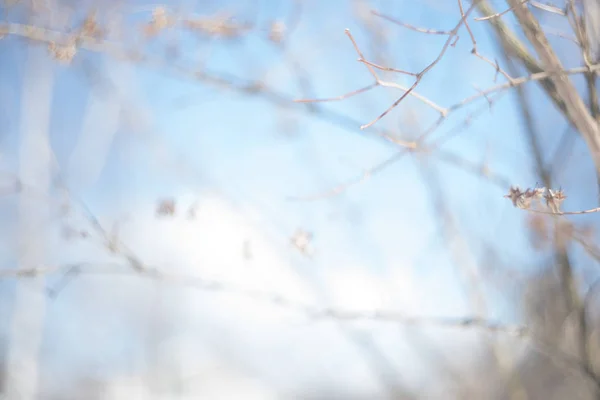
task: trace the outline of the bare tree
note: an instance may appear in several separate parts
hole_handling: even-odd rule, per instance
[[[138,10],[123,1],[103,5],[43,2],[6,3],[0,34],[27,42],[28,59],[21,101],[19,172],[9,186],[19,192],[19,268],[0,271],[0,278],[19,278],[9,337],[4,390],[9,398],[32,399],[39,395],[38,366],[48,291],[45,280],[50,275],[63,277],[51,296],[56,296],[69,277],[108,272],[151,281],[159,287],[172,286],[247,298],[299,314],[311,322],[334,321],[343,336],[361,355],[391,398],[418,398],[427,395],[403,386],[387,349],[383,351],[366,335],[347,327],[350,322],[391,323],[414,328],[478,332],[484,350],[475,367],[452,387],[456,397],[515,398],[562,397],[599,398],[600,392],[597,359],[596,281],[575,268],[581,258],[595,265],[600,258],[591,223],[580,223],[600,211],[589,195],[590,179],[573,180],[564,191],[561,187],[572,147],[581,142],[587,150],[586,161],[574,166],[570,174],[584,176],[588,163],[592,167],[596,183],[600,182],[600,106],[597,93],[599,12],[598,1],[543,2],[531,0],[507,0],[504,8],[496,10],[489,0],[455,1],[448,12],[452,19],[445,30],[400,20],[400,13],[358,4],[357,19],[368,35],[345,29],[348,47],[373,82],[345,93],[332,93],[330,97],[315,98],[314,78],[304,70],[309,67],[287,50],[288,43],[304,5],[295,1],[289,23],[273,20],[261,25],[256,9],[237,19],[224,11],[206,17],[184,7],[151,6]],[[302,276],[322,306],[299,301],[281,293],[256,290],[223,281],[176,272],[149,263],[120,238],[118,227],[106,227],[77,195],[79,191],[93,185],[106,165],[107,155],[121,124],[141,132],[156,159],[185,176],[194,174],[184,161],[166,151],[165,139],[151,133],[153,123],[140,106],[129,83],[135,69],[148,67],[184,80],[259,99],[281,110],[291,110],[350,132],[359,131],[391,148],[393,154],[353,178],[316,193],[289,195],[295,202],[330,202],[333,209],[349,207],[343,196],[405,159],[413,157],[428,195],[430,208],[448,256],[467,293],[469,314],[463,317],[413,316],[392,309],[354,310],[326,305],[330,294],[308,272]],[[486,276],[492,260],[480,260],[481,243],[462,225],[459,214],[449,199],[437,163],[444,163],[501,188],[527,223],[532,249],[542,249],[544,266],[531,276],[510,277],[508,286],[520,285],[519,299],[513,304],[522,321],[514,325],[494,320],[488,289],[496,280]],[[501,98],[510,96],[516,107],[537,181],[520,190],[511,179],[445,146],[480,116],[494,109]],[[279,53],[293,72],[297,97],[269,83],[270,68],[251,79],[206,68],[207,56],[185,58],[179,38],[186,33],[208,47],[238,42],[256,32]],[[81,131],[64,172],[50,144],[49,132],[55,62],[71,66],[91,87]],[[427,78],[443,69],[445,59],[466,42],[472,55],[496,76],[491,86],[447,106],[420,90]],[[80,226],[68,226],[69,235],[98,244],[117,261],[109,265],[86,262],[49,265],[47,247],[52,208],[57,204],[57,192],[84,218]],[[396,65],[386,42],[389,30],[421,34],[427,40],[442,37],[436,56],[417,69]],[[348,103],[381,89],[398,94],[369,120],[340,110]],[[314,234],[301,226],[289,234],[286,244],[307,263],[315,257]],[[554,152],[547,133],[538,127],[549,112],[566,126]],[[176,199],[164,198],[156,205],[156,218],[172,218],[181,212]],[[391,122],[397,113],[414,134],[399,134]],[[578,198],[590,207],[564,210],[565,198]],[[480,34],[483,30],[493,37],[496,49],[482,48]],[[425,353],[435,346],[414,336],[411,341]],[[251,241],[244,241],[243,255],[249,261],[253,256]],[[505,251],[503,243],[491,243],[489,254]],[[461,121],[450,130],[440,133],[456,115]],[[438,375],[461,376],[448,366]],[[193,219],[198,211],[191,205],[186,215]],[[431,120],[414,111],[426,109]],[[407,86],[397,82],[404,78],[412,81]],[[244,63],[251,67],[251,57],[244,56]],[[103,57],[100,63],[91,59],[97,54]],[[148,379],[154,385],[160,373]],[[339,108],[326,106],[341,101]],[[43,50],[54,60],[49,64]]]

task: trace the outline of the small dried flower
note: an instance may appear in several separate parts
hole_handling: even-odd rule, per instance
[[[85,19],[82,25],[81,30],[81,35],[86,36],[98,38],[102,37],[104,33],[103,31],[99,26],[97,22],[96,13],[92,11]]]
[[[513,205],[513,206],[517,207],[517,201],[520,196],[521,196],[521,192],[519,188],[517,187],[512,187],[511,185],[511,187],[508,194],[503,197],[508,198],[512,201]]]
[[[165,8],[161,6],[155,7],[152,13],[152,23],[153,23],[159,27],[162,28],[166,27],[169,23],[169,18],[167,14],[167,12]]]
[[[49,42],[48,49],[50,53],[55,59],[64,64],[70,64],[77,52],[77,48],[74,42],[66,46],[58,45],[54,42]]]
[[[284,23],[280,21],[273,21],[270,27],[269,34],[269,40],[270,40],[275,43],[279,43],[283,40],[285,33],[286,27]]]
[[[527,189],[526,192],[526,196],[528,196],[532,198],[533,199],[538,200],[542,198],[544,193],[545,188],[537,188],[537,187],[533,189]]]
[[[302,253],[307,255],[311,253],[309,247],[313,236],[312,234],[301,229],[297,229],[294,235],[292,236],[291,241],[292,245],[302,252]]]
[[[531,204],[531,200],[533,197],[532,192],[528,189],[524,193],[520,188],[516,187],[511,187],[508,194],[503,197],[508,198],[512,201],[513,205],[514,206],[522,209],[526,209],[530,208]]]
[[[173,25],[173,20],[168,14],[166,8],[159,6],[154,8],[152,14],[152,19],[150,23],[145,27],[145,32],[147,36],[153,36],[162,30]]]
[[[547,205],[553,213],[560,213],[560,206],[566,197],[562,190],[558,190],[554,191],[550,189],[542,188],[535,188],[533,189],[529,188],[522,192],[518,187],[511,187],[508,194],[503,197],[511,199],[514,206],[523,209],[530,209],[534,202],[539,202],[543,197],[545,200]]]
[[[566,196],[562,190],[553,191],[550,189],[548,189],[544,197],[546,201],[546,205],[550,208],[553,213],[559,213],[562,202],[566,199]]]
[[[174,199],[164,199],[159,202],[156,212],[157,216],[173,216],[175,213],[175,208],[176,208]]]

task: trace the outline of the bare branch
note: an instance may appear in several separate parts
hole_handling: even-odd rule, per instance
[[[327,102],[331,102],[344,100],[354,96],[368,91],[378,86],[379,84],[375,83],[342,95],[336,97],[316,99],[297,99],[293,102],[302,103],[308,103]]]
[[[383,170],[394,164],[408,154],[419,151],[424,151],[430,154],[453,136],[464,131],[465,127],[469,125],[475,116],[489,109],[488,107],[481,107],[470,114],[458,125],[445,136],[441,137],[434,142],[424,147],[425,140],[446,120],[444,116],[437,119],[425,132],[420,135],[418,139],[411,148],[403,148],[393,155],[383,161],[368,169],[359,176],[355,178],[326,191],[308,196],[300,196],[290,197],[287,199],[296,201],[300,200],[305,201],[312,201],[332,197],[340,194],[352,187],[363,183]],[[503,94],[501,92],[495,96],[498,97]]]
[[[551,211],[540,210],[530,209],[526,211],[537,213],[561,216],[566,215],[580,215],[589,214],[593,213],[600,212],[600,208],[594,208],[592,209],[576,211],[559,211],[555,212]]]
[[[585,141],[591,153],[596,169],[600,174],[600,129],[595,121],[590,114],[586,106],[571,81],[566,78],[566,74],[562,72],[550,78],[556,87],[557,94],[563,99],[567,113],[571,116],[572,122],[581,134]],[[518,4],[518,0],[508,0],[511,5],[515,7],[514,11],[524,30],[525,34],[537,52],[547,70],[558,71],[564,71],[562,64],[550,45],[538,22],[533,16],[527,7]]]
[[[375,10],[371,10],[372,14],[379,17],[401,26],[416,32],[428,34],[439,35],[448,35],[452,34],[452,31],[446,31],[436,30],[424,28],[420,28],[400,21],[386,15],[384,15]]]
[[[483,17],[474,18],[475,21],[484,21],[500,17],[510,12],[514,9],[514,6],[513,6],[501,12],[495,13],[497,14],[490,15]],[[524,4],[531,0],[522,0],[520,4]]]
[[[326,99],[307,99],[295,100],[296,102],[307,103],[333,101],[341,100],[367,91],[377,86],[392,87],[405,91],[403,97],[409,94],[415,97],[438,112],[442,115],[446,115],[447,111],[434,102],[415,92],[411,88],[405,88],[397,84],[381,80],[374,69],[375,68],[383,69],[387,67],[381,67],[375,64],[366,61],[362,52],[349,30],[347,28],[345,32],[351,41],[359,57],[358,61],[363,62],[375,80],[375,83],[364,88],[356,90],[340,96]],[[402,73],[417,77],[418,74],[402,71]],[[388,68],[389,71],[401,72],[401,70],[396,70]]]
[[[533,81],[540,81],[556,75],[572,75],[585,73],[591,69],[592,71],[596,71],[600,70],[600,64],[597,64],[590,67],[578,67],[560,70],[556,72],[551,71],[535,73],[530,75],[517,78],[513,78],[510,82],[496,85],[484,90],[453,105],[448,108],[449,112],[454,111],[482,97],[484,97],[490,94],[504,90]]]
[[[373,125],[385,116],[399,104],[419,83],[425,74],[427,74],[443,57],[463,24],[466,24],[467,17],[474,9],[477,2],[476,0],[469,8],[466,13],[462,11],[462,4],[461,7],[461,19],[451,31],[446,41],[437,57],[428,65],[416,75],[415,81],[409,89],[387,109],[372,121],[366,124],[361,126],[361,129],[365,129]],[[372,66],[368,68],[372,70]],[[365,58],[361,55],[363,59]],[[374,71],[372,71],[373,75]]]
[[[510,53],[523,62],[529,73],[534,74],[547,71],[540,64],[536,58],[530,52],[527,46],[515,35],[501,19],[495,18],[489,21],[494,28],[498,37],[502,42],[504,47],[508,48]],[[562,111],[571,124],[573,119],[567,111],[563,100],[558,94],[554,83],[548,79],[544,79],[540,81],[541,85],[557,107]],[[496,13],[487,0],[480,0],[476,3],[479,9],[484,15],[491,15]]]
[[[534,7],[543,11],[544,11],[556,14],[563,16],[567,16],[566,11],[555,6],[550,5],[538,2],[539,1],[530,0],[530,4]]]
[[[369,61],[359,58],[358,61],[364,63],[373,67],[377,69],[389,72],[394,72],[407,75],[413,76],[417,76],[419,74],[403,70],[387,67],[381,66]]]

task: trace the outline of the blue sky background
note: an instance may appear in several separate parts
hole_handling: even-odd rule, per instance
[[[388,107],[401,93],[382,87],[346,100],[315,105],[353,118],[358,124],[352,129],[316,118],[304,104],[275,104],[262,96],[218,88],[168,72],[181,64],[192,70],[204,53],[208,74],[233,78],[236,82],[261,81],[270,89],[289,98],[334,97],[373,83],[343,31],[348,27],[368,59],[375,59],[378,47],[389,56],[388,65],[417,72],[437,56],[446,37],[419,34],[363,13],[387,39],[381,46],[356,15],[356,10],[375,9],[413,25],[448,30],[460,19],[456,5],[430,1],[303,1],[299,21],[283,53],[265,38],[271,20],[289,21],[297,11],[289,1],[261,1],[255,8],[259,28],[238,41],[199,41],[188,35],[180,36],[182,60],[168,59],[162,67],[123,64],[105,56],[81,51],[69,68],[50,62],[39,67],[55,69],[50,132],[53,148],[63,175],[76,176],[68,162],[83,129],[85,113],[97,93],[107,108],[89,126],[100,134],[113,124],[118,128],[96,183],[74,189],[105,225],[122,219],[122,240],[149,264],[284,295],[305,302],[355,309],[393,308],[411,315],[468,316],[474,312],[466,296],[459,270],[474,261],[484,279],[489,319],[515,322],[520,317],[514,301],[519,289],[509,276],[533,272],[547,256],[532,252],[522,216],[503,196],[507,190],[431,156],[421,160],[410,155],[361,184],[335,197],[313,201],[290,201],[289,197],[313,195],[352,179],[398,150],[359,128]],[[67,384],[77,371],[105,377],[147,374],[161,347],[151,343],[176,343],[197,356],[189,369],[205,371],[193,363],[226,364],[226,370],[240,370],[230,381],[248,375],[276,393],[321,386],[367,394],[385,392],[385,380],[372,369],[335,323],[309,321],[293,312],[234,294],[205,293],[107,274],[78,276],[49,304],[44,342],[45,378],[50,391]],[[508,93],[465,127],[462,120],[486,100],[455,112],[437,129],[434,138],[459,130],[443,148],[473,163],[485,163],[493,172],[522,187],[535,186],[536,180],[513,95]],[[416,91],[446,108],[494,83],[494,69],[470,54],[472,45],[464,28],[457,44],[421,82]],[[10,36],[0,41],[1,158],[3,172],[16,173],[19,137],[20,100],[25,60],[24,41]],[[370,338],[399,372],[392,378],[416,388],[433,369],[414,343],[416,329],[372,322],[353,324],[350,330]],[[571,167],[560,171],[558,182],[570,195],[565,205],[568,210],[595,206],[594,172],[581,142],[573,149]],[[436,121],[437,113],[411,96],[373,128],[385,128],[410,141]],[[426,177],[435,174],[446,204],[472,252],[453,258],[440,234]],[[565,123],[532,84],[529,96],[536,96],[536,123],[545,136],[548,155],[556,151]],[[114,260],[98,244],[65,242],[52,235],[51,259],[57,262]],[[16,195],[0,199],[4,243],[0,258],[7,267],[15,264]],[[424,330],[437,352],[449,354],[476,342],[476,333],[438,329]],[[196,6],[188,2],[183,7],[205,16],[226,9],[243,18],[253,9],[253,2],[203,2]],[[491,59],[500,57],[484,22],[470,22],[480,52]],[[6,333],[15,281],[4,281],[0,287],[0,338]],[[297,227],[314,233],[314,256],[307,259],[289,244]],[[158,200],[167,196],[178,200],[177,217],[158,220],[153,213]],[[149,18],[145,3],[125,8],[129,26]],[[299,64],[310,83],[312,93],[303,94],[289,60]],[[108,69],[114,91],[90,83],[85,71],[106,76]],[[184,209],[198,200],[200,216],[193,222],[185,220]],[[249,239],[256,254],[250,262],[242,257],[242,243]],[[386,79],[410,87],[412,77],[383,73]],[[153,59],[165,59],[157,42],[146,49]],[[162,322],[151,322],[155,307],[164,312]],[[468,355],[456,358],[456,364],[473,362]],[[23,20],[17,9],[7,19]],[[226,385],[215,391],[226,394]]]

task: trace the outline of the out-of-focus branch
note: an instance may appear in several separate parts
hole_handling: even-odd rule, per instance
[[[499,40],[503,42],[504,46],[517,58],[521,60],[531,74],[536,74],[545,71],[528,49],[500,18],[493,18],[488,20],[495,30]],[[544,79],[539,82],[554,103],[565,115],[572,124],[571,116],[566,113],[566,108],[563,99],[559,97],[554,84],[550,79]],[[487,0],[481,0],[477,3],[477,7],[484,16],[494,15],[496,12]]]
[[[534,7],[543,11],[563,16],[566,16],[566,12],[565,10],[555,6],[549,4],[545,4],[534,0],[530,0],[530,4]]]
[[[586,1],[582,2],[583,12],[579,16],[572,0],[568,4],[569,13],[567,17],[576,36],[577,40],[582,52],[582,58],[586,66],[590,66],[594,63],[590,41],[594,40],[588,36],[588,31],[586,28],[586,21],[585,17],[586,13]],[[600,124],[600,106],[598,102],[598,95],[596,85],[597,72],[590,70],[584,74],[586,81],[588,97],[588,106],[593,118]]]
[[[158,59],[150,57],[134,50],[130,51],[123,49],[122,45],[109,41],[83,35],[79,37],[78,45],[82,48],[97,52],[104,52],[115,57],[135,62],[142,62],[150,66],[162,68],[181,76],[205,82],[212,85],[262,97],[269,101],[286,106],[290,105],[293,101],[284,95],[269,88],[260,82],[244,82],[234,77],[224,76],[206,71],[196,71]],[[447,108],[448,112],[457,110],[479,99],[486,98],[490,94],[502,91],[532,81],[543,80],[557,73],[553,71],[546,71],[518,78],[514,78],[509,82],[497,85],[482,91]],[[0,33],[12,34],[44,42],[64,41],[67,36],[60,32],[26,25],[8,23],[0,25]],[[358,121],[336,112],[324,109],[307,109],[314,116],[349,128],[358,125]],[[369,133],[394,144],[412,149],[416,148],[416,142],[403,141],[384,131],[373,129]],[[361,183],[381,169],[395,161],[389,161],[382,164],[380,168],[376,167],[366,172],[361,178],[356,180],[354,184]],[[590,68],[578,67],[563,72],[567,74],[585,73]],[[344,191],[349,185],[341,185],[331,190],[331,194],[338,194]],[[434,125],[438,127],[445,118],[444,113]],[[374,84],[358,91],[367,91],[376,85]],[[592,71],[600,69],[600,64],[591,67]],[[340,100],[348,96],[340,96]]]
[[[600,173],[600,130],[597,123],[591,115],[576,89],[565,73],[550,77],[556,88],[556,93],[563,99],[566,111],[571,117],[572,122],[582,135],[589,149],[597,171]],[[518,0],[508,0],[509,4],[514,7],[514,12],[522,27],[526,36],[533,46],[541,59],[545,70],[560,71],[564,69],[558,57],[553,50],[538,22],[527,7],[518,4]]]
[[[430,191],[430,197],[434,213],[451,259],[462,277],[472,310],[479,318],[484,318],[488,311],[487,302],[481,272],[471,247],[474,244],[464,238],[466,237],[461,233],[456,220],[445,199],[441,184],[437,176],[437,172],[424,161],[421,166],[421,170]],[[510,371],[514,369],[514,363],[511,356],[495,338],[491,337],[488,339],[495,363],[501,376],[509,388],[511,393],[511,398],[515,398],[512,394],[523,393],[522,386],[517,379],[510,380]]]
[[[545,187],[553,187],[551,176],[546,167],[543,159],[542,150],[540,143],[541,139],[533,118],[531,106],[527,99],[525,87],[521,86],[517,86],[515,89],[518,101],[518,109],[522,116],[525,128],[525,134],[535,163],[535,167],[537,174]],[[504,51],[505,56],[505,60],[511,73],[515,74],[517,70],[505,46],[505,42],[501,42],[501,47]]]
[[[480,316],[459,318],[430,317],[426,316],[412,316],[392,310],[372,310],[368,311],[316,306],[291,299],[282,294],[250,289],[226,282],[205,279],[197,276],[170,272],[165,272],[160,268],[146,264],[117,237],[113,237],[100,223],[94,215],[82,201],[71,196],[72,201],[80,207],[85,217],[91,223],[91,228],[112,253],[123,258],[124,264],[114,263],[104,265],[85,263],[79,263],[63,265],[25,267],[21,270],[7,269],[0,270],[0,279],[31,279],[53,273],[68,272],[75,270],[79,273],[124,274],[139,278],[144,278],[168,284],[211,292],[238,295],[257,301],[266,302],[296,312],[314,321],[358,322],[365,321],[400,324],[410,326],[435,328],[476,329],[490,333],[507,335],[524,340],[535,349],[550,357],[554,362],[588,378],[591,378],[578,360],[543,342],[540,338],[534,337],[526,326],[503,324],[491,321]]]
[[[298,312],[314,320],[363,321],[374,321],[396,323],[406,325],[426,327],[467,328],[479,329],[519,337],[526,337],[529,331],[525,326],[503,324],[476,317],[455,318],[410,316],[400,312],[391,310],[380,310],[364,311],[315,306],[288,298],[284,295],[276,293],[244,288],[235,284],[214,280],[206,279],[193,275],[164,272],[159,268],[145,264],[120,241],[118,254],[124,257],[125,264],[113,263],[106,264],[90,263],[73,263],[61,265],[48,265],[23,268],[18,270],[11,268],[0,268],[0,279],[30,279],[62,272],[68,272],[77,269],[80,273],[128,275],[145,278],[179,286],[194,288],[200,290],[214,292],[221,292],[246,297],[257,301],[261,301]],[[107,231],[99,224],[95,230],[101,229],[101,236]],[[91,217],[94,225],[95,217]]]
[[[51,183],[51,145],[49,133],[52,98],[54,82],[54,71],[52,67],[43,66],[44,54],[35,48],[28,48],[21,99],[21,106],[19,157],[19,179],[35,187],[37,192],[47,196]],[[45,279],[42,275],[17,284],[14,306],[10,324],[6,362],[5,397],[32,400],[40,395],[39,367],[44,323],[46,315],[46,300],[44,294]],[[31,191],[26,188],[20,188],[19,204],[19,223],[18,230],[19,248],[17,254],[19,261],[18,268],[27,269],[30,265],[43,263],[48,255],[48,229],[47,220],[50,212],[48,204],[30,196]]]
[[[561,224],[554,220],[554,256],[558,269],[559,276],[561,277],[560,282],[567,309],[571,311],[576,311],[580,309],[580,300],[574,277],[572,262],[567,247],[559,243]],[[520,86],[516,88],[519,103],[519,109],[524,120],[525,130],[531,152],[535,161],[536,170],[545,187],[552,187],[552,176],[546,167],[543,159],[541,143],[544,140],[540,136],[533,120],[532,112],[530,104],[527,100],[525,90]],[[584,325],[585,321],[580,322],[580,329],[579,344],[587,342]],[[509,56],[506,56],[508,67],[514,71],[517,70]],[[588,365],[584,354],[579,354],[584,361],[584,365]],[[500,43],[505,46],[504,42]]]
[[[590,244],[587,238],[570,225],[564,225],[560,219],[554,219],[554,238],[555,256],[558,266],[561,286],[564,294],[566,306],[569,313],[574,313],[577,317],[577,327],[578,331],[577,344],[582,365],[587,375],[593,378],[600,387],[600,377],[595,374],[591,360],[585,301],[580,296],[566,244],[569,239],[581,244],[585,251],[596,260],[600,259],[596,246]],[[560,190],[555,192],[551,190],[537,188],[523,192],[518,189],[511,188],[509,196],[515,205],[528,211],[554,215],[564,215],[568,213],[559,213],[560,204],[565,197]],[[537,202],[542,196],[543,191],[546,191],[545,197],[548,210],[544,209],[532,208],[532,206],[540,206]]]
[[[238,295],[257,301],[269,303],[301,314],[313,321],[359,322],[364,321],[399,324],[418,327],[464,329],[476,329],[491,333],[502,334],[525,340],[535,349],[548,356],[559,365],[566,367],[576,373],[589,377],[578,360],[532,336],[527,327],[519,325],[507,325],[476,317],[453,318],[418,316],[410,316],[393,310],[379,310],[363,311],[314,306],[287,298],[283,295],[276,293],[247,289],[236,285],[219,281],[209,280],[195,276],[163,272],[157,268],[146,265],[137,265],[135,272],[127,265],[118,266],[120,264],[103,265],[84,263],[76,263],[59,266],[43,266],[24,269],[25,274],[18,274],[14,269],[0,269],[0,279],[27,279],[52,273],[77,269],[82,273],[122,274],[159,281],[168,284],[211,292]],[[131,264],[132,259],[131,255],[125,255],[126,261]]]
[[[399,150],[391,156],[367,169],[361,174],[330,189],[311,195],[290,197],[290,200],[313,201],[336,196],[357,185],[361,184],[400,160],[407,155],[417,152],[424,152],[435,155],[435,150],[439,149],[444,142],[458,133],[463,132],[466,127],[471,124],[473,118],[485,111],[489,111],[489,104],[477,109],[468,115],[462,122],[445,135],[429,144],[425,142],[434,131],[446,120],[445,117],[441,117],[419,136],[415,149],[409,149],[403,148]],[[497,98],[504,93],[499,93],[494,97]],[[466,169],[472,173],[472,169]],[[457,166],[461,163],[455,163]]]
[[[512,6],[507,9],[501,12],[498,12],[494,14],[483,17],[479,17],[474,19],[474,20],[479,21],[484,21],[492,19],[501,17],[506,14],[514,10],[514,6]],[[521,5],[531,0],[520,0],[522,1],[518,4]]]

